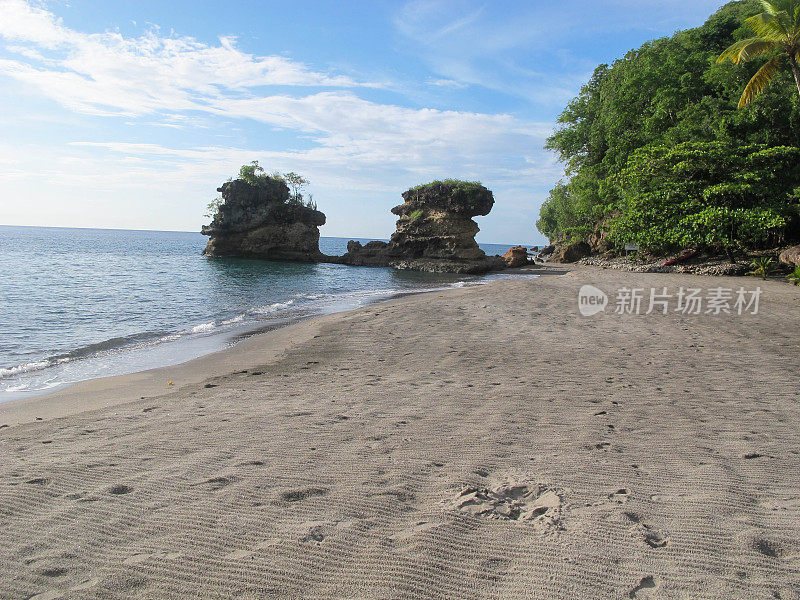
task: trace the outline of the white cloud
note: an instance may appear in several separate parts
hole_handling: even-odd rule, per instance
[[[359,85],[349,77],[315,72],[305,65],[282,56],[254,56],[238,49],[234,37],[220,37],[218,45],[208,45],[186,36],[161,36],[155,28],[137,38],[127,38],[116,32],[85,34],[66,28],[55,16],[22,0],[0,0],[0,36],[11,43],[5,48],[29,61],[6,59],[0,61],[0,73],[37,88],[70,109],[91,114],[115,114],[131,116],[163,111],[205,110],[223,97],[240,95],[263,86],[310,86],[351,87]]]
[[[536,2],[510,5],[506,2],[478,3],[473,0],[411,0],[400,8],[394,18],[394,24],[409,53],[416,55],[445,80],[474,85],[525,98],[549,107],[562,107],[588,78],[597,61],[587,57],[597,36],[606,36],[625,31],[642,32],[642,42],[657,35],[670,34],[675,28],[700,25],[708,15],[723,4],[723,0],[697,0],[688,7],[685,0],[610,0],[603,2],[592,0],[563,0],[559,2]],[[541,69],[531,70],[520,65],[542,65]]]
[[[66,27],[58,18],[21,0],[0,0],[0,31],[0,40],[7,41],[0,59],[0,78],[7,77],[89,119],[126,118],[119,121],[170,129],[171,144],[130,143],[124,140],[78,139],[71,143],[0,148],[0,157],[23,159],[9,165],[0,179],[19,181],[23,173],[35,170],[41,189],[71,188],[77,203],[86,189],[111,192],[121,198],[146,198],[148,192],[184,198],[181,211],[174,214],[190,228],[198,227],[203,205],[222,180],[235,173],[239,166],[257,158],[271,169],[299,171],[310,178],[323,208],[327,199],[335,203],[355,193],[382,199],[361,216],[366,222],[393,221],[386,209],[398,201],[400,191],[421,181],[448,176],[481,180],[494,188],[545,186],[559,177],[560,169],[541,148],[553,124],[523,120],[512,115],[408,107],[363,99],[363,88],[373,86],[341,75],[318,71],[283,56],[257,56],[240,51],[234,38],[222,38],[213,46],[185,36],[161,36],[156,28],[132,39],[116,32],[84,33]],[[227,147],[216,138],[212,146],[196,147],[181,141],[180,134],[214,122],[259,122],[297,135],[299,150],[284,140],[279,150],[254,147]],[[439,28],[443,37],[474,26],[475,14]],[[465,85],[460,81],[441,79],[428,84],[459,89]]]

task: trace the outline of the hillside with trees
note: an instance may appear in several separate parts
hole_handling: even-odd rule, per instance
[[[610,65],[602,65],[561,114],[557,131],[546,142],[566,166],[566,179],[557,184],[542,207],[537,227],[553,241],[588,240],[595,250],[619,249],[631,241],[652,252],[668,252],[689,246],[730,253],[735,248],[773,247],[798,238],[800,190],[800,83],[795,79],[791,31],[786,39],[769,39],[770,31],[800,25],[799,0],[774,0],[773,6],[792,5],[783,22],[764,25],[765,3],[748,0],[727,3],[702,26],[647,43]]]

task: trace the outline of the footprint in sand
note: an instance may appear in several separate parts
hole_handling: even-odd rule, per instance
[[[49,483],[49,479],[45,478],[36,478],[25,481],[26,484],[39,485],[45,485]]]
[[[221,489],[232,483],[235,479],[231,477],[215,477],[199,482],[190,485],[190,487],[207,486],[209,490],[216,491]]]
[[[756,535],[751,541],[750,545],[754,550],[763,555],[770,558],[792,560],[800,557],[800,547],[795,544],[791,544],[775,539],[770,539]]]
[[[641,539],[650,547],[656,549],[663,548],[669,545],[671,541],[670,537],[662,531],[646,523],[641,522],[638,516],[632,513],[626,512],[625,516],[636,524],[630,530],[631,535]]]
[[[451,507],[473,515],[488,518],[505,520],[526,521],[546,529],[557,529],[561,527],[562,504],[563,491],[550,488],[541,484],[534,484],[508,480],[492,488],[465,487],[454,500],[450,502]]]
[[[299,502],[311,497],[320,496],[324,496],[328,494],[328,489],[312,487],[310,488],[298,489],[285,492],[280,495],[280,500],[287,502]]]
[[[637,586],[630,590],[628,597],[633,599],[650,598],[656,598],[655,593],[658,588],[658,581],[653,576],[649,575],[641,579],[641,580]]]
[[[616,503],[621,504],[627,503],[631,494],[631,490],[626,488],[622,488],[608,495],[609,500]]]

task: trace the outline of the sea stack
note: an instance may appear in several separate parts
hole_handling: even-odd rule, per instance
[[[325,224],[326,218],[324,213],[291,198],[288,186],[279,178],[261,177],[257,186],[240,179],[227,182],[218,189],[222,197],[222,202],[210,225],[202,227],[202,234],[211,236],[203,253],[209,256],[218,256],[317,262],[326,259],[319,249],[319,227]]]
[[[415,187],[403,193],[404,203],[393,208],[392,212],[399,217],[396,230],[389,242],[371,242],[364,246],[357,242],[349,242],[347,252],[340,261],[346,264],[359,265],[390,266],[401,269],[436,272],[481,273],[505,267],[504,261],[498,257],[487,257],[474,239],[480,228],[471,217],[488,215],[495,202],[492,192],[478,183],[450,180],[445,180]]]

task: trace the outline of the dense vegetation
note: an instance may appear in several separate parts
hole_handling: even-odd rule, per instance
[[[299,174],[292,172],[287,173],[273,172],[269,174],[259,165],[258,161],[253,161],[249,164],[243,165],[239,171],[238,178],[255,187],[269,187],[276,181],[282,181],[291,191],[286,200],[287,204],[302,206],[316,210],[317,206],[311,194],[305,201],[303,191],[310,182]],[[217,197],[208,204],[205,216],[211,218],[215,216],[223,202],[222,197]]]
[[[478,181],[468,181],[452,179],[447,179],[443,180],[438,180],[425,184],[418,185],[409,189],[408,192],[424,191],[436,188],[443,187],[449,188],[455,193],[461,193],[468,195],[481,192],[486,188]]]
[[[737,109],[743,91],[760,66],[758,61],[740,65],[716,62],[720,54],[736,42],[753,35],[744,25],[746,19],[763,11],[762,3],[752,0],[727,3],[701,27],[644,44],[610,66],[602,64],[559,118],[560,127],[546,143],[566,165],[567,180],[556,185],[542,208],[538,228],[552,240],[586,239],[601,228],[608,244],[618,247],[631,240],[646,248],[666,251],[687,245],[729,248],[776,243],[795,234],[800,194],[797,148],[800,144],[800,98],[790,69],[775,73],[772,82],[744,108]]]

